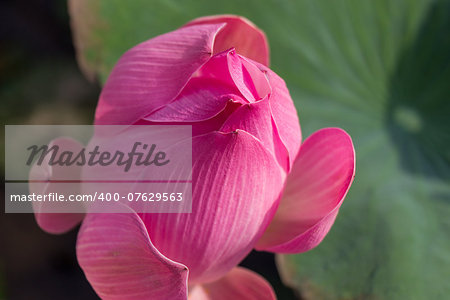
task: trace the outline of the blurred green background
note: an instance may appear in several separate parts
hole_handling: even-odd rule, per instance
[[[89,83],[80,72],[76,62],[72,42],[67,5],[64,1],[30,0],[9,1],[1,0],[0,5],[0,115],[3,124],[92,124],[95,106],[100,89],[98,85]],[[0,299],[16,300],[45,299],[98,299],[77,264],[75,252],[76,230],[61,236],[48,235],[37,226],[32,214],[4,214],[2,209],[0,220]],[[0,165],[4,171],[4,129],[2,125]],[[1,186],[2,200],[4,193],[4,185]]]
[[[121,54],[135,44],[171,30],[198,16],[225,13],[239,14],[247,17],[267,33],[271,49],[271,68],[286,80],[299,113],[304,137],[322,127],[335,126],[348,130],[354,141],[357,157],[356,178],[334,226],[322,244],[309,253],[276,257],[283,280],[295,290],[296,297],[301,299],[447,299],[450,291],[450,0],[287,0],[209,1],[133,0],[72,0],[72,18],[78,55],[85,74],[96,83],[89,83],[81,74],[75,62],[66,3],[62,1],[2,1],[1,18],[0,76],[1,116],[4,124],[91,124],[100,86]],[[61,237],[53,237],[40,233],[30,217],[2,216],[3,261],[8,299],[28,299],[22,290],[33,290],[44,298],[95,299],[74,261],[74,233]],[[264,253],[253,253],[243,264],[263,274],[274,285],[280,299],[294,299],[294,293],[282,285],[275,270],[272,256]],[[59,276],[52,263],[57,248],[64,252],[65,269]],[[23,281],[23,278],[46,277],[51,283],[37,284]],[[59,294],[50,288],[52,284],[62,287]]]

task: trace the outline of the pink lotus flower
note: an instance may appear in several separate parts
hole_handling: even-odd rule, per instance
[[[125,53],[112,71],[102,91],[96,113],[96,124],[191,124],[193,129],[193,205],[191,214],[146,214],[126,213],[85,215],[78,237],[77,254],[80,265],[97,294],[104,299],[225,299],[274,299],[275,295],[269,284],[257,274],[237,266],[252,249],[281,253],[298,253],[307,251],[318,245],[330,229],[354,177],[355,159],[351,137],[341,129],[329,128],[317,131],[302,143],[297,112],[284,81],[268,68],[269,52],[265,34],[247,20],[236,16],[215,16],[197,19],[174,31],[143,42]],[[37,221],[43,229],[55,233],[66,231],[82,218],[78,215],[64,219],[60,215],[40,214]]]

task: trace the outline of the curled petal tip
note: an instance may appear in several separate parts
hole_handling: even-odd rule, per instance
[[[226,26],[220,31],[216,37],[214,45],[214,55],[232,47],[234,47],[239,54],[258,62],[266,66],[269,66],[269,47],[265,33],[249,20],[245,17],[234,15],[218,15],[212,16],[202,17],[192,20],[184,26],[190,26],[198,24],[207,24],[226,23]]]

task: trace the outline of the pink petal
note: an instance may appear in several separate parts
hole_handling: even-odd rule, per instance
[[[196,76],[206,78],[213,78],[221,81],[226,85],[237,88],[238,92],[249,102],[254,102],[263,98],[270,92],[269,82],[264,74],[256,65],[237,54],[234,48],[231,48],[212,57],[196,74]]]
[[[214,131],[218,131],[227,119],[231,113],[241,106],[240,101],[242,100],[237,100],[239,96],[236,97],[236,98],[228,100],[223,110],[216,115],[211,118],[201,121],[189,121],[183,122],[183,125],[192,125],[192,136],[196,136],[205,134]],[[150,121],[143,119],[135,123],[135,125],[180,125],[180,121],[170,122],[171,121],[166,122]],[[152,115],[147,118],[152,119]],[[235,100],[238,101],[240,102],[235,102]]]
[[[280,138],[288,150],[290,159],[290,166],[292,167],[294,160],[297,156],[300,147],[302,136],[297,112],[289,92],[283,79],[281,78],[275,73],[268,68],[259,65],[260,69],[264,71],[270,84],[271,88],[270,102],[272,113]]]
[[[89,281],[98,295],[103,299],[116,299],[120,300],[135,299],[187,299],[187,283],[188,269],[183,265],[175,262],[165,257],[155,248],[150,240],[145,227],[138,215],[130,211],[130,213],[88,214],[85,219],[78,235],[77,248],[77,255],[79,263]]]
[[[145,120],[156,122],[182,122],[203,121],[213,117],[220,113],[225,107],[229,101],[240,103],[246,103],[241,97],[235,94],[239,92],[234,88],[228,86],[221,81],[210,78],[192,78],[179,96],[174,101],[146,117]]]
[[[159,36],[144,42],[127,51],[120,59],[109,76],[102,91],[96,113],[96,124],[131,124],[174,99],[180,91],[186,84],[194,72],[204,64],[211,56],[214,39],[224,24],[207,24],[185,27]]]
[[[240,102],[229,101],[223,111],[214,117],[205,121],[197,123],[192,123],[192,132],[193,136],[196,136],[212,132],[213,131],[218,131],[233,112],[241,106]]]
[[[245,98],[251,102],[262,99],[270,92],[270,88],[269,83],[266,77],[262,71],[258,69],[256,65],[239,55],[237,55],[235,51],[230,51],[228,54],[228,67],[232,78],[236,86],[241,92]]]
[[[251,103],[243,105],[231,114],[219,131],[226,132],[230,132],[239,129],[243,130],[251,134],[261,141],[264,146],[276,157],[280,165],[286,170],[288,169],[289,159],[286,149],[279,138],[277,130],[272,119],[269,100],[266,98],[255,103]]]
[[[282,189],[284,178],[280,168],[271,153],[254,137],[242,130],[230,133],[213,132],[193,138],[193,189],[192,214],[146,214],[142,216],[154,245],[165,255],[186,265],[190,271],[189,280],[191,284],[214,280],[222,276],[239,263],[252,249],[273,216]]]
[[[210,119],[203,122],[195,123],[192,124],[192,128],[193,136],[204,134],[214,131],[218,131],[227,119],[232,113],[234,111],[240,107],[241,105],[239,102],[229,101],[223,111],[214,117]]]
[[[307,251],[317,246],[323,239],[331,227],[347,192],[353,180],[355,169],[355,155],[351,137],[344,131],[337,128],[326,128],[316,132],[307,139],[302,145],[291,172],[288,176],[285,190],[278,210],[273,220],[257,245],[255,249],[281,253],[298,253]]]
[[[189,300],[228,300],[232,299],[247,300],[273,300],[277,298],[270,284],[262,277],[258,274],[247,269],[239,267],[235,267],[223,277],[216,281],[194,287],[189,294]]]
[[[49,233],[54,234],[60,234],[65,233],[69,231],[80,223],[84,219],[84,214],[78,213],[80,214],[72,213],[35,213],[35,217],[36,221],[40,228]]]
[[[75,194],[80,192],[79,183],[64,184],[52,182],[41,182],[51,180],[80,180],[80,176],[81,168],[75,165],[69,167],[67,166],[62,167],[58,165],[49,166],[49,156],[46,156],[43,162],[40,166],[35,164],[30,171],[29,178],[29,189],[31,194],[33,193],[42,195],[50,193],[69,194]],[[80,223],[85,214],[77,213],[40,213],[40,211],[50,211],[52,207],[59,205],[66,205],[63,203],[33,202],[33,207],[35,214],[35,218],[39,226],[45,231],[49,233],[58,234],[65,233]],[[66,138],[58,138],[49,143],[48,147],[58,146],[60,154],[64,151],[70,151],[77,154],[83,147],[80,143],[72,139]]]
[[[216,54],[233,47],[237,50],[238,53],[251,59],[267,66],[269,65],[269,47],[265,34],[250,21],[243,17],[232,15],[218,15],[214,16],[202,17],[194,20],[186,24],[185,26],[189,26],[201,24],[211,24],[226,23],[226,27],[217,35],[214,45],[214,54]]]

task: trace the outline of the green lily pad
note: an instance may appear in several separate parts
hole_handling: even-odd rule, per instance
[[[304,136],[322,127],[337,126],[347,130],[353,138],[357,155],[356,178],[332,230],[320,246],[306,254],[277,256],[277,261],[284,282],[295,288],[305,299],[445,299],[450,293],[450,121],[450,1],[426,0],[270,1],[252,0],[202,1],[145,1],[98,0],[84,1],[71,11],[74,20],[84,20],[82,31],[74,21],[80,59],[86,71],[104,81],[115,62],[125,50],[153,36],[175,29],[189,20],[204,15],[231,13],[246,16],[266,32],[270,41],[272,68],[285,79],[298,109]]]

